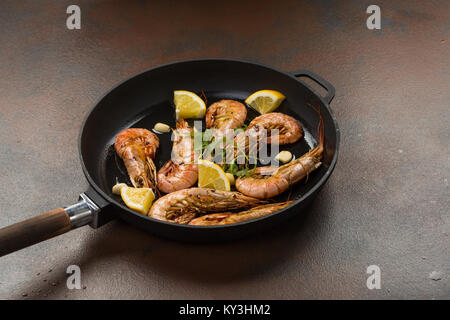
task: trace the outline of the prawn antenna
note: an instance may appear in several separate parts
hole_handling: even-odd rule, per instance
[[[201,90],[201,94],[205,103],[206,106],[207,104],[207,99],[205,94],[203,90]]]
[[[299,163],[302,167],[303,169],[306,173],[306,179],[304,183],[306,184],[309,178],[309,171],[300,160]]]
[[[307,105],[314,109],[317,113],[319,117],[319,122],[317,127],[318,141],[318,145],[312,150],[310,152],[314,151],[318,151],[319,154],[323,152],[324,140],[324,123],[322,115],[321,117],[320,106],[316,108],[312,104],[308,103],[307,104]]]
[[[319,106],[317,111],[319,116],[318,133],[318,141],[320,146],[323,146],[324,144],[324,124],[323,119],[320,112],[320,108]]]

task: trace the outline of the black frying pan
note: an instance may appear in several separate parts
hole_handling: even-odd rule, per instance
[[[123,82],[109,92],[95,105],[82,126],[79,141],[79,149],[82,167],[90,185],[89,189],[81,195],[77,204],[64,208],[60,208],[22,222],[0,229],[0,255],[4,255],[87,224],[96,228],[117,217],[147,231],[172,239],[197,242],[206,241],[210,242],[236,238],[268,228],[283,220],[300,213],[320,190],[330,176],[336,164],[339,144],[339,131],[337,123],[328,105],[334,97],[335,90],[332,85],[314,73],[305,70],[287,73],[259,64],[235,60],[219,59],[199,59],[162,65],[139,74]],[[129,127],[142,127],[151,129],[156,122],[162,122],[174,126],[173,90],[178,89],[199,92],[203,89],[208,99],[208,105],[216,100],[228,98],[242,101],[252,93],[262,89],[273,89],[282,92],[287,98],[280,107],[279,111],[293,116],[300,121],[305,131],[305,137],[295,144],[281,149],[292,151],[297,156],[304,154],[316,144],[319,115],[309,104],[319,108],[324,121],[325,135],[325,148],[322,166],[311,174],[306,183],[301,182],[275,200],[285,200],[288,196],[295,201],[291,206],[272,214],[258,219],[230,225],[212,226],[198,226],[182,225],[156,220],[128,209],[111,190],[117,179],[122,182],[128,179],[122,162],[117,157],[112,147],[116,135],[122,130]],[[170,134],[159,136],[161,143],[155,162],[159,169],[170,157],[171,147]],[[322,97],[306,84],[297,78],[308,77],[327,90],[326,96]],[[248,121],[257,115],[249,109]]]

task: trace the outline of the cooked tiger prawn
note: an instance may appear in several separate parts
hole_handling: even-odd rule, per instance
[[[254,157],[263,144],[276,144],[283,145],[297,142],[303,135],[303,130],[299,122],[292,117],[281,113],[272,112],[272,113],[263,114],[253,119],[246,130],[237,134],[234,140],[237,149],[235,153],[235,157],[239,158],[239,163],[243,163],[245,155],[252,157]]]
[[[197,164],[194,164],[194,149],[193,140],[191,133],[193,130],[184,119],[180,119],[176,125],[176,131],[174,131],[174,139],[172,151],[172,159],[167,162],[159,171],[157,175],[158,189],[166,193],[168,193],[191,187],[196,183],[198,176],[198,168]]]
[[[156,188],[156,168],[154,164],[153,159],[159,146],[159,139],[155,134],[146,129],[138,128],[130,128],[125,130],[124,130],[117,135],[114,146],[117,153],[123,160],[132,184],[135,187],[140,188],[144,187],[149,188]]]
[[[228,140],[229,138],[232,142],[234,135],[234,129],[240,128],[245,122],[247,115],[247,110],[244,104],[234,100],[221,100],[210,105],[207,110],[205,118],[207,129],[213,129],[213,141],[219,141],[215,145],[216,149],[224,148],[228,149],[226,158],[229,160],[233,157],[233,144],[224,144],[223,139]],[[218,158],[216,154],[213,156],[213,150],[208,149],[208,153],[203,154],[204,158],[218,163],[222,163],[224,159],[219,159],[223,156],[221,154]]]
[[[222,213],[208,214],[194,219],[189,222],[189,225],[220,225],[236,223],[250,220],[265,216],[284,208],[294,202],[292,201],[287,201],[280,203],[268,204],[255,207],[248,210],[237,213]]]
[[[156,219],[183,224],[189,223],[193,219],[199,215],[208,213],[241,209],[264,204],[265,202],[242,194],[237,192],[223,191],[205,188],[189,188],[170,193],[158,199],[150,209],[149,216]]]
[[[241,103],[237,101],[233,100],[221,100],[210,105],[207,110],[205,118],[207,128],[214,128],[223,131],[230,129],[235,129],[241,127],[244,123],[246,119],[247,115],[247,110],[245,106]]]
[[[274,197],[282,193],[295,184],[307,176],[321,165],[321,161],[323,150],[324,134],[323,120],[319,113],[320,120],[319,127],[319,140],[317,146],[301,157],[287,164],[277,167],[262,167],[256,168],[255,172],[250,176],[236,179],[236,189],[243,194],[260,199],[265,199]]]
[[[265,129],[268,133],[266,140],[268,144],[273,143],[277,143],[281,145],[294,143],[298,141],[303,135],[303,131],[301,126],[299,122],[292,117],[285,114],[273,112],[271,113],[263,114],[253,119],[248,126],[248,130],[262,131]],[[275,129],[278,129],[278,134],[272,136],[271,131]]]

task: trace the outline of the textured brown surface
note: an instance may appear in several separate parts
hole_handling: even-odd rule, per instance
[[[290,1],[256,2],[226,1],[219,6],[209,2],[198,2],[195,6],[167,1],[76,1],[82,9],[82,30],[70,31],[65,28],[66,7],[74,1],[2,1],[0,5],[0,75],[0,173],[2,185],[0,195],[0,226],[4,226],[63,205],[72,204],[87,186],[79,164],[76,141],[82,120],[92,106],[111,86],[141,70],[163,63],[189,58],[216,57],[240,58],[265,63],[286,71],[304,68],[311,69],[335,85],[337,93],[332,105],[341,128],[341,152],[337,167],[329,182],[304,216],[264,234],[237,242],[218,245],[193,245],[162,240],[116,220],[96,231],[85,227],[0,259],[0,298],[147,298],[365,298],[450,298],[449,132],[450,1],[376,1],[382,10],[382,31],[367,31],[365,9],[373,1]],[[72,264],[80,265],[83,290],[67,290],[65,269]],[[382,290],[368,290],[366,286],[366,267],[372,264],[380,266],[382,274]],[[428,275],[434,271],[442,272],[441,280],[431,280]]]

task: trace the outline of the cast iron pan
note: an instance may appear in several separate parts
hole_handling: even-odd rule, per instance
[[[259,64],[243,61],[223,59],[200,59],[167,64],[145,71],[121,83],[104,96],[93,108],[82,126],[79,139],[79,149],[82,167],[91,187],[80,195],[80,201],[74,205],[54,210],[22,222],[0,229],[0,255],[4,255],[87,224],[96,228],[116,217],[145,230],[167,238],[193,242],[210,242],[237,238],[269,228],[283,220],[301,213],[327,181],[336,165],[339,143],[339,130],[329,105],[336,91],[332,85],[314,73],[304,70],[287,73]],[[122,162],[117,157],[112,147],[116,135],[122,130],[129,127],[142,127],[151,129],[157,121],[174,126],[173,90],[178,89],[199,92],[203,90],[208,100],[208,105],[219,99],[232,99],[243,101],[253,92],[263,89],[273,89],[284,93],[287,98],[280,107],[279,111],[293,116],[300,121],[305,131],[305,137],[295,144],[279,147],[283,150],[289,150],[297,156],[304,154],[317,143],[318,113],[307,104],[320,108],[325,130],[325,148],[322,166],[311,174],[307,182],[301,182],[275,200],[285,200],[288,196],[295,201],[291,206],[265,217],[232,225],[212,226],[189,226],[160,221],[142,215],[127,208],[111,190],[116,181],[129,182]],[[155,163],[159,169],[169,158],[172,145],[169,134],[159,135],[161,143]],[[326,90],[326,96],[321,96],[298,78],[308,77]],[[248,121],[257,115],[249,108]]]

